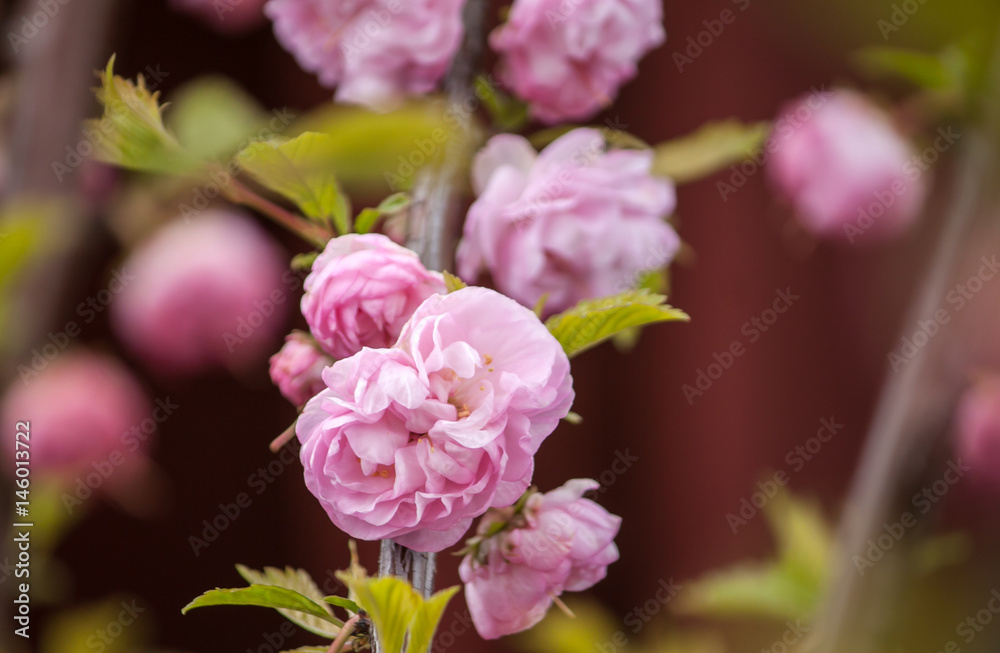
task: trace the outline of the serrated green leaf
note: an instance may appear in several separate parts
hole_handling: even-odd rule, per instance
[[[196,608],[215,606],[234,605],[253,606],[271,608],[281,611],[292,611],[319,618],[339,628],[343,623],[331,615],[327,608],[304,596],[296,591],[270,585],[255,585],[245,588],[211,590],[196,598],[181,610],[183,615]],[[336,637],[337,629],[329,629]],[[317,633],[327,637],[329,633]]]
[[[323,614],[304,614],[300,611],[293,611],[285,609],[277,609],[281,614],[307,631],[326,637],[335,638],[343,622],[335,617],[325,604],[325,597],[311,577],[306,571],[289,567],[284,570],[273,567],[265,567],[263,572],[251,569],[242,565],[237,565],[237,570],[244,579],[253,585],[261,585],[277,587],[293,591],[313,602]],[[336,624],[337,628],[330,628],[331,623]]]
[[[95,92],[104,109],[103,118],[85,121],[85,133],[100,135],[92,138],[95,154],[99,160],[135,170],[173,174],[184,174],[198,167],[201,162],[192,154],[184,149],[163,124],[162,108],[158,101],[158,93],[150,93],[141,74],[136,84],[115,75],[113,71],[115,58],[113,55],[101,76],[101,85]]]
[[[355,231],[360,234],[369,233],[377,222],[383,217],[397,213],[410,205],[410,197],[404,193],[396,193],[384,199],[377,207],[364,209],[359,215],[356,221],[355,227]]]
[[[652,169],[655,174],[669,177],[677,183],[685,183],[705,177],[751,157],[763,144],[767,138],[771,127],[770,123],[764,122],[744,124],[736,120],[707,123],[691,134],[654,146],[654,160]]]
[[[228,159],[266,123],[268,115],[253,97],[228,78],[217,76],[206,76],[193,80],[171,95],[171,110],[166,122],[184,148],[200,157],[213,160]]]
[[[931,53],[903,48],[883,47],[870,47],[859,51],[855,58],[862,71],[874,78],[896,78],[904,80],[918,87],[935,91],[960,89],[963,85],[968,63],[960,50],[956,48],[950,48],[940,53]]]
[[[460,586],[453,586],[437,592],[428,599],[424,600],[418,596],[418,606],[410,625],[407,649],[407,653],[426,653],[430,648],[434,634],[441,619],[445,608],[450,600],[459,590]]]
[[[455,275],[445,270],[442,274],[443,274],[445,282],[445,286],[448,293],[454,292],[467,287],[467,284]]]
[[[358,605],[367,613],[373,624],[382,650],[386,653],[402,653],[407,631],[422,599],[408,582],[395,577],[385,577],[358,579],[344,572],[338,572],[337,577],[350,587],[356,597]]]
[[[659,322],[674,321],[686,321],[690,319],[684,312],[664,304],[666,297],[643,290],[632,290],[610,297],[583,301],[572,309],[549,318],[546,322],[546,326],[559,342],[570,357],[580,353],[627,329]]]
[[[260,184],[294,202],[306,216],[316,221],[333,223],[339,235],[346,234],[351,230],[349,201],[341,189],[333,170],[325,164],[325,152],[329,145],[330,136],[324,134],[309,132],[283,142],[275,140],[253,143],[236,154],[236,161],[253,176]]]
[[[325,602],[345,609],[355,614],[357,614],[360,610],[359,606],[353,601],[349,599],[337,596],[328,596],[324,598]]]

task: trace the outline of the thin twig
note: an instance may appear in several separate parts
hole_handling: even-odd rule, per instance
[[[349,638],[355,629],[360,620],[360,615],[356,614],[345,622],[337,636],[329,648],[328,653],[339,653],[344,648]]]
[[[237,180],[233,179],[224,191],[226,198],[232,201],[252,208],[305,240],[321,248],[325,246],[333,235],[322,227],[306,219],[296,215],[258,194]]]

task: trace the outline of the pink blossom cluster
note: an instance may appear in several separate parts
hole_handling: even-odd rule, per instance
[[[614,541],[622,521],[582,495],[600,486],[597,482],[589,479],[575,479],[546,494],[532,494],[527,500],[521,513],[512,516],[509,511],[490,511],[480,522],[478,533],[482,540],[463,560],[460,570],[471,615],[477,630],[484,638],[491,639],[525,630],[539,622],[559,595],[566,591],[581,591],[590,587],[605,577],[607,566],[618,559],[619,553]],[[499,526],[503,526],[498,535],[489,535]]]

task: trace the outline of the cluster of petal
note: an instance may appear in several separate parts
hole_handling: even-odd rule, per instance
[[[863,96],[850,90],[809,94],[791,103],[779,117],[768,149],[771,153],[769,175],[776,188],[791,204],[805,229],[818,237],[855,242],[892,237],[905,231],[919,217],[927,192],[927,183],[910,145],[898,132],[887,115]]]
[[[123,436],[151,415],[148,399],[133,375],[118,361],[106,355],[81,350],[66,353],[55,359],[37,376],[14,382],[5,393],[0,409],[0,416],[11,431],[10,437],[4,438],[4,449],[11,461],[15,458],[14,426],[16,422],[30,421],[30,455],[32,472],[56,475],[71,474],[96,462],[106,461],[111,453],[123,447]],[[5,464],[5,471],[14,473],[14,463]]]
[[[402,96],[428,93],[433,90],[448,69],[461,40],[463,32],[461,13],[464,2],[459,0],[269,0],[264,11],[272,21],[278,41],[294,55],[304,70],[317,74],[322,85],[337,88],[337,100],[381,108],[398,101]]]
[[[398,245],[385,236],[378,234],[350,234],[331,240],[312,266],[312,270],[305,282],[305,293],[301,302],[301,309],[312,334],[324,349],[335,358],[346,358],[360,351],[363,347],[384,348],[394,343],[406,322],[421,303],[430,296],[446,290],[441,273],[426,270],[414,252]]]
[[[323,370],[333,363],[333,359],[320,350],[311,337],[299,332],[295,332],[286,337],[285,343],[280,351],[271,357],[269,371],[272,382],[277,386],[283,396],[296,406],[301,406],[326,387],[322,377]]]
[[[230,33],[237,33],[249,30],[264,22],[263,7],[265,0],[171,0],[171,4],[175,9],[195,15],[219,32]]]
[[[207,211],[189,221],[177,220],[162,228],[131,253],[110,290],[120,293],[111,303],[112,322],[120,338],[154,370],[167,374],[197,373],[218,366],[240,368],[259,360],[271,347],[283,324],[285,288],[283,275],[287,272],[280,249],[264,230],[243,214],[226,211]]]
[[[550,313],[568,309],[582,300],[616,294],[634,287],[644,272],[660,269],[672,260],[680,246],[678,235],[664,219],[676,208],[675,188],[668,180],[651,175],[652,152],[635,150],[609,150],[600,131],[580,128],[563,135],[538,154],[524,138],[514,135],[496,135],[474,159],[473,182],[478,198],[470,208],[457,254],[460,276],[471,284],[487,269],[497,289],[527,306],[533,306],[547,293],[546,311]]]
[[[662,24],[662,4],[659,0],[515,0],[506,23],[493,33],[490,44],[501,54],[501,81],[530,104],[531,115],[539,120],[550,123],[588,118],[610,103],[623,83],[635,76],[637,63],[647,52],[663,43],[666,37]]]
[[[432,295],[417,309],[393,349],[365,349],[350,358],[340,360],[324,371],[325,389],[308,402],[297,423],[306,484],[326,510],[333,523],[353,537],[368,540],[391,538],[413,550],[440,551],[461,539],[474,518],[491,507],[511,505],[528,487],[533,471],[533,457],[542,442],[568,412],[574,398],[568,360],[557,341],[531,311],[492,290],[470,287],[445,295]]]
[[[956,422],[957,448],[962,461],[971,467],[973,476],[983,483],[1000,490],[1000,376],[994,375],[981,380],[968,390],[961,400],[957,411]]]
[[[470,553],[462,562],[460,572],[473,622],[482,637],[491,639],[525,630],[538,623],[561,592],[586,590],[605,577],[607,566],[618,559],[619,555],[614,539],[620,527],[621,520],[582,495],[600,486],[597,482],[587,479],[574,479],[554,491],[532,495],[526,503],[523,514],[524,524],[487,539],[480,545],[487,548],[480,560]],[[480,522],[479,535],[486,536],[495,522],[506,518],[491,511]]]

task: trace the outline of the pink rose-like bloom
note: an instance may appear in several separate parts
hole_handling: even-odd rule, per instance
[[[196,15],[219,32],[232,33],[244,32],[256,27],[264,22],[263,7],[265,0],[171,0],[171,4],[175,9]]]
[[[426,270],[414,252],[396,244],[381,234],[349,234],[331,240],[312,266],[312,271],[305,281],[305,292],[300,306],[312,334],[326,351],[336,358],[346,358],[360,351],[363,347],[382,348],[390,346],[400,334],[403,326],[420,303],[433,294],[446,291],[441,273]]]
[[[599,487],[598,482],[588,479],[575,479],[546,494],[534,494],[527,501],[523,514],[524,523],[485,540],[486,554],[478,561],[470,553],[460,565],[460,575],[465,585],[466,598],[474,624],[481,637],[491,639],[525,630],[540,622],[555,598],[565,591],[581,591],[592,586],[605,577],[607,566],[618,559],[619,553],[614,541],[622,520],[594,502],[583,498],[584,493]],[[489,512],[481,521],[478,534],[485,537],[494,523],[508,519],[498,512]]]
[[[490,43],[501,55],[500,75],[502,82],[529,103],[532,117],[548,123],[586,119],[611,102],[621,85],[636,75],[638,62],[647,52],[663,43],[666,37],[662,24],[662,0],[515,0],[506,23],[492,34]]]
[[[851,243],[867,238],[872,241],[901,234],[916,220],[923,206],[927,191],[927,183],[911,146],[897,131],[887,115],[863,96],[850,90],[806,95],[788,106],[779,118],[767,149],[771,154],[769,176],[778,190],[791,204],[804,228],[818,237],[846,240]]]
[[[353,537],[368,540],[389,538],[418,551],[440,551],[461,539],[475,517],[492,507],[512,505],[531,483],[534,453],[570,409],[574,395],[567,357],[557,341],[531,311],[492,290],[470,287],[445,295],[433,295],[417,309],[393,349],[366,349],[324,370],[326,389],[308,402],[296,425],[307,487],[318,498],[335,525]]]
[[[956,417],[957,450],[963,462],[971,467],[972,475],[980,481],[995,489],[1000,489],[1000,376],[993,376],[979,382],[967,391],[960,402]]]
[[[125,451],[123,436],[150,417],[151,409],[147,397],[131,373],[117,360],[105,355],[82,350],[68,352],[51,361],[38,375],[14,382],[8,389],[0,405],[0,415],[10,434],[4,438],[4,448],[9,460],[4,466],[6,472],[13,474],[15,453],[14,424],[23,421],[30,421],[30,453],[32,472],[59,475],[73,474],[95,462],[105,463],[111,453],[117,450]]]
[[[162,228],[132,252],[121,270],[118,289],[114,280],[108,288],[120,294],[111,300],[112,322],[120,338],[153,369],[164,374],[183,374],[200,372],[219,365],[240,368],[257,361],[271,348],[284,322],[289,273],[280,250],[265,231],[243,214],[225,211],[207,211],[187,222],[178,219]]]
[[[277,385],[282,395],[296,406],[301,406],[326,387],[322,377],[323,370],[333,363],[333,359],[323,353],[307,335],[300,333],[292,333],[286,337],[285,343],[281,350],[271,357],[269,371],[272,382]]]
[[[398,101],[402,96],[425,94],[433,90],[448,69],[461,41],[463,32],[462,17],[463,0],[269,0],[264,11],[273,20],[276,35],[281,44],[295,56],[302,68],[317,75],[324,86],[337,86],[338,101],[381,108]]]
[[[470,206],[458,252],[458,273],[472,284],[484,269],[489,271],[498,290],[532,308],[547,292],[546,314],[562,311],[582,300],[616,294],[636,286],[643,272],[660,269],[672,260],[681,244],[677,234],[664,218],[676,208],[675,188],[668,180],[651,175],[652,152],[634,150],[607,150],[601,132],[591,129],[576,129],[561,137],[537,154],[525,138],[513,135],[496,135],[474,159],[473,184],[479,198]]]

